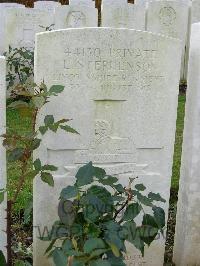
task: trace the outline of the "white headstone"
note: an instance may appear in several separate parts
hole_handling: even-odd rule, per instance
[[[118,6],[114,6],[110,5],[102,7],[102,13],[101,11],[102,17],[101,22],[103,27],[125,28],[129,28],[141,30],[145,30],[145,9],[141,6],[130,4],[125,4],[127,5]]]
[[[44,256],[46,244],[38,239],[39,231],[43,232],[45,226],[51,228],[53,221],[57,220],[57,207],[60,189],[73,182],[75,172],[80,166],[91,160],[94,164],[104,167],[108,173],[116,175],[124,185],[128,185],[129,175],[138,174],[141,182],[154,192],[159,192],[167,200],[167,204],[162,205],[165,209],[167,218],[173,157],[178,89],[181,55],[181,41],[145,32],[126,29],[96,28],[86,28],[84,29],[70,29],[38,34],[36,40],[35,77],[36,84],[44,81],[49,86],[53,84],[65,84],[65,90],[60,96],[56,97],[44,108],[38,121],[38,125],[42,124],[45,114],[54,114],[56,120],[64,117],[73,118],[71,124],[81,135],[72,135],[61,132],[56,135],[52,133],[47,133],[43,140],[43,144],[35,156],[41,158],[42,162],[56,165],[60,168],[55,176],[55,187],[51,188],[41,182],[39,178],[34,181],[34,265],[51,265]],[[165,240],[161,237],[153,243],[150,249],[145,250],[145,259],[141,256],[139,252],[132,248],[128,252],[127,265],[134,265],[131,263],[144,263],[149,266],[162,266],[165,247]]]
[[[55,28],[58,29],[72,28],[89,27],[97,27],[98,25],[98,11],[96,8],[83,6],[62,6],[58,8],[57,7],[55,14]]]
[[[0,57],[0,135],[5,134],[6,130],[6,62],[4,57]],[[6,206],[6,196],[4,201],[0,206],[0,250],[2,250],[6,255],[6,246],[7,242],[6,235],[5,230],[6,232],[6,210],[5,212]],[[6,189],[6,179],[7,181],[6,174],[6,152],[2,144],[2,138],[0,138],[0,189]]]
[[[6,11],[5,34],[5,50],[7,50],[9,45],[13,48],[17,48],[24,47],[30,49],[34,49],[35,35],[36,33],[46,31],[46,27],[47,28],[54,25],[54,16],[50,16],[48,11],[30,8],[20,9],[13,8]]]
[[[176,225],[176,229],[174,251],[174,261],[177,266],[199,265],[200,259],[200,184],[199,174],[200,160],[200,83],[200,38],[200,22],[192,25],[190,49],[188,79],[187,100],[186,106],[184,136],[183,141],[182,159],[179,191],[178,200]]]
[[[147,5],[147,7],[149,2],[154,2],[159,0],[156,0],[135,0],[134,3],[135,4],[139,4],[144,6]],[[161,1],[175,1],[184,3],[190,5],[192,1],[193,0],[160,0]]]
[[[127,0],[102,0],[102,5],[112,5],[113,6],[118,5],[122,5],[127,4]]]
[[[115,8],[113,7],[120,7],[127,6],[127,0],[102,0],[101,5],[101,9],[109,7],[111,8],[111,7]]]
[[[95,1],[91,0],[69,0],[69,5],[72,6],[82,6],[95,7]]]
[[[25,8],[25,6],[20,4],[14,3],[0,3],[0,55],[2,55],[5,51],[4,52],[4,48],[5,42],[4,44],[5,28],[5,10],[11,8]]]
[[[198,0],[194,0],[192,1],[191,14],[191,24],[194,23],[196,23],[200,21],[200,1]]]
[[[61,6],[62,5],[58,2],[52,1],[38,1],[34,2],[34,8],[40,9],[43,10],[51,11],[51,12],[53,11],[54,12],[57,7]]]
[[[185,68],[185,54],[187,42],[188,33],[189,11],[189,6],[179,1],[152,1],[154,2],[149,2],[148,6],[147,15],[147,31],[163,34],[164,35],[182,40],[182,62],[181,75],[181,79],[184,78]]]

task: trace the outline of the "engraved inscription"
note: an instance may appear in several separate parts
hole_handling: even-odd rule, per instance
[[[128,255],[126,256],[125,257],[125,258],[127,266],[147,266],[147,263],[141,255]]]
[[[173,25],[176,19],[176,11],[171,7],[165,7],[161,8],[159,13],[159,17],[161,24],[166,25],[164,26],[169,26]]]
[[[127,27],[129,23],[127,20],[127,19],[129,16],[128,12],[126,11],[128,10],[123,10],[123,8],[116,8],[114,13],[113,16],[113,20],[117,22],[116,25],[118,27]]]
[[[73,28],[74,27],[78,27],[85,26],[86,24],[86,17],[84,13],[79,11],[73,11],[69,13],[66,19],[66,26],[69,27]]]
[[[34,33],[33,29],[25,28],[23,30],[22,40],[19,41],[19,45],[21,46],[25,46],[27,48],[33,48],[34,40]]]
[[[161,75],[158,63],[156,44],[150,49],[141,48],[135,47],[135,42],[133,48],[108,48],[102,49],[98,47],[76,47],[72,48],[66,47],[64,51],[63,66],[59,66],[65,69],[63,72],[59,74],[55,71],[53,74],[54,80],[67,79],[72,87],[81,85],[79,81],[89,79],[90,84],[98,82],[98,86],[95,90],[100,90],[106,93],[110,93],[112,90],[128,96],[133,88],[136,87],[140,89],[150,89],[154,84],[163,82],[164,74],[163,72]]]

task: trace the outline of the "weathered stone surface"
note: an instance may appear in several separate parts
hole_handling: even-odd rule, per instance
[[[35,34],[39,32],[46,31],[47,28],[54,24],[54,16],[50,16],[49,12],[47,11],[36,9],[29,8],[19,9],[14,8],[6,10],[5,35],[5,46],[4,50],[7,50],[9,45],[14,48],[25,47],[29,49],[33,49],[35,40]]]
[[[6,64],[5,59],[4,57],[0,57],[0,135],[5,134],[6,130]],[[6,232],[5,234],[6,228],[6,210],[5,212],[6,206],[6,198],[5,196],[5,201],[1,204],[0,205],[0,250],[2,250],[6,253]],[[0,138],[0,189],[5,189],[6,187],[6,180],[7,182],[6,173],[6,152],[2,144],[2,138]]]
[[[98,11],[96,8],[84,6],[80,5],[81,6],[62,6],[56,9],[55,16],[55,28],[58,29],[72,28],[89,27],[97,27],[98,25]]]
[[[57,7],[61,6],[62,5],[58,2],[50,1],[36,1],[34,4],[34,8],[40,9],[43,10],[47,10],[51,12],[54,12]]]
[[[102,8],[102,26],[105,27],[125,28],[129,28],[141,30],[145,30],[145,10],[142,6],[130,4],[125,4],[127,5],[118,6],[112,5],[104,6],[104,8]]]
[[[154,2],[159,0],[156,0],[135,0],[134,2],[135,4],[139,4],[145,6],[146,5],[147,7],[149,2]],[[191,2],[191,0],[178,0],[177,2],[185,3],[186,4],[190,4]],[[170,0],[160,0],[161,1],[172,1]]]
[[[34,158],[40,157],[43,162],[57,165],[59,169],[55,176],[55,188],[50,188],[38,179],[35,180],[34,189],[34,265],[52,265],[43,255],[47,244],[38,240],[39,233],[38,228],[43,231],[45,226],[50,227],[57,218],[57,208],[59,193],[62,187],[72,183],[74,179],[74,174],[80,166],[91,160],[97,165],[105,167],[107,172],[116,175],[124,185],[128,184],[129,176],[139,175],[140,181],[146,185],[149,190],[160,193],[168,202],[169,198],[175,130],[178,86],[181,56],[181,41],[145,32],[125,29],[95,28],[61,30],[49,33],[38,34],[36,43],[35,74],[37,83],[43,80],[49,86],[53,84],[65,84],[65,91],[59,96],[53,99],[42,111],[37,125],[41,124],[46,114],[54,114],[56,120],[64,117],[73,118],[71,124],[81,135],[72,135],[61,132],[57,135],[49,132],[43,139],[43,144]],[[127,259],[127,265],[138,265],[159,266],[163,264],[164,247],[165,240],[160,236],[149,249],[145,250],[145,258],[141,258],[139,252],[130,247]],[[168,203],[163,205],[167,217]]]
[[[199,81],[200,73],[200,23],[195,23],[192,27],[190,47],[189,67],[188,76],[188,83],[187,98],[185,118],[185,123],[183,145],[181,171],[177,215],[176,230],[174,250],[174,261],[177,266],[199,265],[200,261],[200,206],[200,173],[199,169],[200,165],[200,91],[200,79]]]
[[[192,1],[191,12],[191,24],[194,23],[196,23],[200,21],[200,1],[198,0],[194,0]]]
[[[102,0],[102,6],[104,5],[108,5],[117,6],[115,5],[119,6],[126,5],[127,4],[127,0]]]
[[[0,3],[0,53],[2,56],[5,51],[4,52],[5,42],[5,10],[11,8],[24,8],[25,6],[20,4],[14,3]]]
[[[148,6],[147,17],[147,31],[163,34],[164,35],[182,40],[182,60],[181,75],[181,79],[184,79],[185,73],[185,53],[187,44],[189,15],[189,5],[183,2],[179,1],[152,1],[154,2],[149,2]]]
[[[69,0],[69,5],[71,6],[75,6],[73,5],[78,6],[82,6],[95,7],[95,1],[89,0]]]

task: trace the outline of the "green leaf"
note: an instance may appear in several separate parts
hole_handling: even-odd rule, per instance
[[[37,149],[40,145],[41,141],[41,139],[36,138],[32,141],[31,148],[33,150]]]
[[[33,201],[31,198],[27,204],[25,208],[24,215],[24,222],[27,223],[28,223],[29,219],[33,209]]]
[[[97,257],[100,257],[98,256],[102,255],[108,251],[108,249],[97,249],[93,251],[90,253],[90,259]]]
[[[152,207],[153,205],[152,204],[152,200],[147,197],[142,195],[142,194],[138,192],[137,194],[137,198],[140,203],[147,206]]]
[[[136,233],[136,235],[134,239],[132,240],[132,244],[134,244],[134,245],[142,254],[143,257],[144,255],[144,247],[145,245],[143,240],[140,236],[140,232],[137,228]]]
[[[54,123],[54,119],[53,115],[47,115],[46,117],[45,115],[44,122],[45,126],[48,127]]]
[[[52,254],[53,260],[56,266],[66,266],[67,264],[68,257],[67,259],[67,257],[61,249],[56,248],[56,250],[55,248]]]
[[[4,201],[4,197],[5,191],[4,189],[0,189],[0,204]]]
[[[89,163],[85,165],[79,169],[76,175],[77,180],[77,184],[78,186],[82,186],[92,183],[94,175],[94,169],[92,163],[93,162],[89,162]]]
[[[109,261],[101,259],[99,259],[95,261],[90,264],[90,266],[111,266],[111,263],[110,265]]]
[[[154,217],[148,214],[145,214],[143,217],[142,225],[148,225],[153,227],[158,228],[158,226],[156,222]]]
[[[132,243],[132,242],[134,239],[136,235],[136,225],[134,221],[128,221],[130,222],[126,222],[122,227],[122,232],[119,234],[128,241]]]
[[[90,254],[93,250],[100,249],[104,249],[106,248],[106,244],[105,243],[102,239],[98,238],[90,238],[90,239],[86,241],[83,248],[85,253]]]
[[[0,265],[2,266],[6,266],[6,260],[4,255],[2,251],[0,249]]]
[[[68,125],[60,125],[60,128],[66,131],[67,132],[77,134],[79,134],[77,131]]]
[[[33,98],[32,101],[33,105],[37,108],[39,109],[44,105],[46,100],[45,99],[45,98],[41,96],[37,96]]]
[[[46,255],[49,251],[51,251],[57,239],[53,239],[50,243],[48,247],[45,252]]]
[[[43,166],[42,169],[42,170],[49,171],[56,171],[59,169],[55,166],[53,165],[49,165],[47,164]]]
[[[48,128],[47,126],[40,126],[39,129],[40,133],[43,135],[47,132]]]
[[[49,94],[58,94],[62,92],[63,92],[64,88],[64,86],[60,85],[55,85],[51,86],[49,90]]]
[[[22,148],[17,148],[13,149],[13,150],[9,152],[8,159],[9,162],[13,162],[21,159],[23,155],[24,151],[24,149]]]
[[[83,197],[82,196],[81,203],[83,206],[83,211],[85,220],[93,223],[96,222],[105,210],[106,208],[105,204],[99,199],[96,196],[92,195],[85,195],[87,196]]]
[[[40,159],[39,158],[35,160],[33,164],[34,164],[34,166],[35,170],[39,172],[42,168],[42,165]]]
[[[148,198],[149,198],[153,201],[159,201],[164,203],[167,201],[161,197],[159,193],[156,194],[151,192],[148,194]]]
[[[124,243],[124,239],[123,241],[120,237],[120,233],[119,235],[118,232],[108,231],[109,230],[105,231],[104,237],[106,241],[111,248],[113,252],[113,253],[116,257],[118,253],[115,247],[113,246],[116,246],[119,252],[120,251],[124,251],[125,253],[126,249]]]
[[[112,186],[112,185],[118,181],[118,178],[113,176],[107,176],[104,178],[99,179],[99,182],[103,184],[104,185]]]
[[[125,191],[124,187],[120,184],[116,184],[118,185],[113,185],[114,188],[121,194],[125,192]]]
[[[115,244],[111,243],[110,242],[110,246],[113,253],[116,257],[120,257],[120,252],[118,248]]]
[[[101,186],[94,185],[90,187],[87,191],[88,194],[94,195],[100,199],[104,202],[109,205],[113,203],[112,196],[110,192],[105,188]]]
[[[74,186],[67,186],[66,188],[62,189],[60,196],[61,199],[65,199],[65,200],[76,197],[78,194],[78,188]]]
[[[58,123],[54,123],[54,124],[49,125],[49,129],[55,133],[57,132],[59,125]]]
[[[155,220],[160,230],[161,229],[165,226],[165,214],[164,210],[160,207],[153,206],[155,207],[151,208],[153,209],[154,215]]]
[[[140,191],[143,191],[147,188],[142,184],[137,184],[136,183],[135,188]]]
[[[68,252],[69,251],[73,249],[72,243],[71,240],[67,239],[65,239],[62,244],[62,248],[65,253],[67,254]]]
[[[157,235],[158,231],[158,229],[154,227],[148,225],[144,225],[144,226],[139,227],[140,235],[142,238],[149,238]]]
[[[124,258],[122,257],[118,257],[120,258],[115,257],[111,251],[110,251],[106,253],[107,257],[107,261],[109,262],[111,266],[125,266],[127,265],[123,262]]]
[[[98,167],[94,167],[94,176],[99,179],[101,179],[105,177],[106,173],[104,169]]]
[[[145,225],[138,227],[139,232],[140,236],[140,237],[146,244],[150,245],[154,240],[158,233],[158,228],[153,227],[148,225]]]
[[[119,231],[120,229],[120,224],[114,221],[110,220],[111,221],[106,222],[103,224],[106,229],[111,232],[115,233]]]
[[[86,265],[82,262],[75,259],[73,259],[72,266],[84,266]]]
[[[50,186],[52,186],[53,188],[54,184],[54,180],[52,174],[51,174],[47,172],[42,172],[41,175],[41,180],[46,183]]]
[[[137,216],[138,216],[142,209],[141,205],[137,203],[133,203],[129,205],[128,206],[124,214],[123,220],[126,221],[132,220]]]
[[[58,211],[58,215],[61,221],[61,222],[67,226],[72,226],[73,222],[74,223],[76,212],[75,214],[75,209],[73,204],[74,203],[68,200],[62,200],[59,202]]]

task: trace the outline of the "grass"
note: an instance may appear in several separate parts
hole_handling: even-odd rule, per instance
[[[31,132],[31,122],[30,118],[21,118],[21,117],[18,112],[8,109],[7,112],[7,130],[11,129],[18,133],[22,134],[24,133]],[[13,163],[8,163],[7,167],[8,183],[8,198],[10,199],[14,195],[19,179],[18,179],[21,172],[20,164],[15,162]],[[32,196],[32,180],[28,179],[27,179],[24,186],[23,191],[20,192],[17,202],[14,207],[15,211],[19,214],[20,210],[24,209],[29,200]],[[29,162],[30,164],[30,169],[31,167],[31,162]]]
[[[171,184],[171,188],[177,191],[178,191],[179,185],[180,172],[181,160],[182,147],[183,133],[184,123],[185,105],[185,101],[186,99],[185,94],[180,94],[179,97],[179,101],[177,117],[176,130],[176,135],[174,151],[173,166],[173,171]]]
[[[180,95],[179,98],[178,114],[177,121],[177,127],[176,136],[175,149],[174,158],[173,171],[171,187],[176,190],[178,190],[180,171],[181,156],[182,136],[184,120],[185,95]],[[21,119],[18,113],[12,110],[7,110],[7,126],[18,132],[23,133],[29,132],[31,129],[31,121],[27,118]],[[12,197],[18,182],[18,178],[20,173],[20,165],[15,163],[8,163],[8,189],[9,193],[8,194],[9,198]],[[18,198],[17,202],[15,206],[15,211],[18,212],[25,207],[28,201],[32,196],[32,179],[27,179],[23,190],[20,194]],[[30,166],[31,168],[31,161]]]

